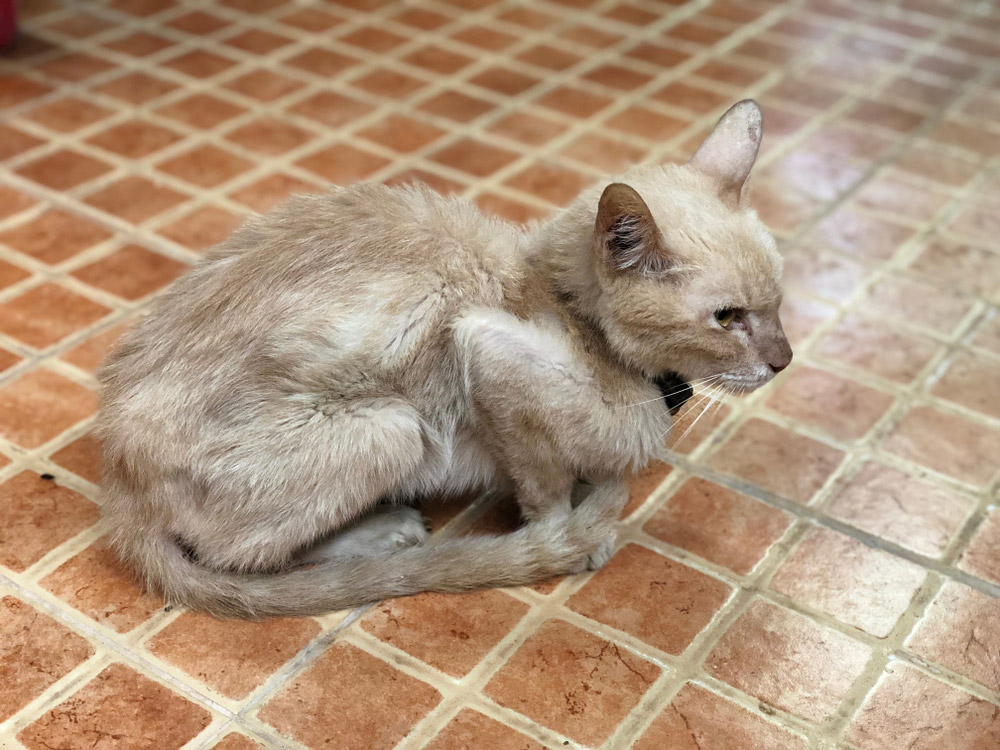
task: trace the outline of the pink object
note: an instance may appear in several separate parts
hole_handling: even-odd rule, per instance
[[[16,15],[15,0],[0,0],[0,49],[6,48],[13,40],[15,36],[17,27],[16,20]]]

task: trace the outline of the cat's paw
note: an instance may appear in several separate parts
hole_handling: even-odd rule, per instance
[[[401,506],[382,514],[382,520],[395,527],[385,536],[385,544],[390,549],[400,549],[418,545],[424,543],[430,536],[429,524],[417,509],[407,506]]]
[[[597,570],[601,568],[610,560],[614,553],[617,537],[616,533],[612,532],[601,541],[596,549],[587,557],[587,570]]]

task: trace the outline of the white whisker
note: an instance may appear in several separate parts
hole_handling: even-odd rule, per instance
[[[700,413],[672,447],[671,449],[676,451],[685,438],[690,434],[700,420],[711,408],[718,400],[719,394],[717,389],[713,389],[708,402],[707,406],[704,407]]]

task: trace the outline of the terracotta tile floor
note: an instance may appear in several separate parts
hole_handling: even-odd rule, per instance
[[[941,0],[341,0],[113,0],[102,2],[23,1],[21,42],[0,59],[0,742],[3,748],[434,748],[639,748],[643,750],[996,750],[1000,741],[1000,3]],[[424,180],[516,222],[547,216],[598,176],[633,162],[685,159],[725,106],[749,95],[765,110],[765,143],[752,192],[787,257],[784,319],[797,351],[795,362],[770,388],[720,406],[696,423],[697,398],[683,418],[671,459],[636,477],[616,556],[601,572],[519,590],[423,596],[311,619],[232,624],[170,607],[137,587],[104,548],[97,521],[99,447],[89,433],[96,404],[94,369],[110,345],[166,285],[251,212],[331,182]],[[517,522],[511,507],[479,503],[430,508],[441,534],[504,530]]]

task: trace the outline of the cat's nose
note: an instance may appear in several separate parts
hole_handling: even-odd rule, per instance
[[[771,370],[776,375],[788,367],[791,361],[793,355],[791,349],[786,346],[783,352],[782,350],[776,358],[768,363]]]

